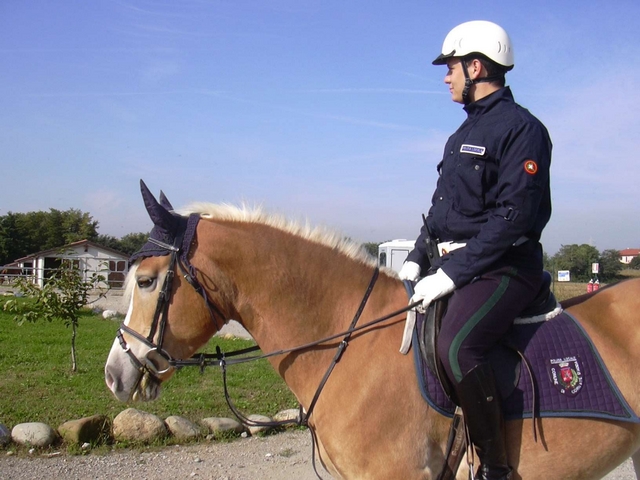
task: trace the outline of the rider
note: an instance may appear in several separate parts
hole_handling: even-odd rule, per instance
[[[475,446],[481,464],[476,478],[487,480],[509,479],[512,471],[507,462],[501,406],[493,371],[486,359],[487,352],[504,335],[520,312],[537,294],[543,279],[542,247],[538,240],[551,215],[549,176],[552,144],[545,126],[527,110],[515,103],[510,88],[505,86],[505,74],[514,67],[512,43],[506,31],[496,24],[486,21],[470,21],[457,26],[445,37],[441,54],[431,63],[448,67],[445,79],[454,102],[463,104],[468,117],[446,143],[443,158],[437,166],[439,176],[429,211],[415,245],[400,272],[400,278],[415,281],[422,275],[427,275],[416,284],[412,302],[422,300],[424,308],[434,300],[452,292],[439,334],[437,350],[466,418],[470,437]]]

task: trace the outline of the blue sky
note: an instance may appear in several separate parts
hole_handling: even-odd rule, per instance
[[[163,189],[175,206],[200,201],[261,204],[275,213],[332,227],[357,240],[378,242],[394,238],[415,238],[435,187],[436,170],[446,139],[465,118],[460,105],[452,103],[443,82],[444,68],[431,66],[449,29],[464,21],[479,19],[496,21],[509,31],[515,47],[516,66],[507,78],[517,100],[547,125],[554,144],[552,171],[553,216],[543,236],[544,249],[553,255],[562,244],[590,243],[600,250],[640,247],[640,165],[637,146],[640,127],[639,3],[634,1],[489,1],[477,2],[286,0],[158,0],[4,0],[0,5],[0,160],[1,166],[0,213],[75,208],[90,213],[99,223],[99,233],[117,236],[151,229],[139,195],[138,181],[142,177],[155,193]]]

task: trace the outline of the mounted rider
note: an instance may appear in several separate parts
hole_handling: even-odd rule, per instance
[[[481,463],[476,478],[487,480],[509,479],[511,475],[506,453],[501,405],[493,370],[486,360],[487,351],[500,340],[521,311],[536,295],[543,281],[543,258],[540,236],[551,215],[549,176],[552,145],[545,126],[527,110],[515,103],[510,88],[505,86],[505,74],[515,66],[512,43],[505,29],[491,22],[473,21],[456,26],[445,38],[441,53],[432,63],[448,67],[444,81],[449,87],[452,100],[463,105],[467,118],[446,143],[442,160],[437,166],[439,176],[430,207],[419,236],[400,273],[401,279],[414,281],[425,275],[416,285],[412,302],[422,300],[424,309],[434,300],[451,293],[438,337],[437,350],[458,402],[464,411],[470,437]]]

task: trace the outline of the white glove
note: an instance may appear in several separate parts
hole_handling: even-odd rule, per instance
[[[415,281],[419,278],[421,271],[421,267],[417,263],[410,261],[406,261],[403,265],[401,269],[398,274],[400,279],[403,280]]]
[[[422,313],[429,305],[432,301],[448,294],[455,290],[455,284],[441,268],[434,274],[426,277],[419,281],[415,287],[414,292],[409,304],[422,300],[422,304],[417,307]],[[405,354],[408,352],[411,345],[411,341],[416,320],[416,310],[413,309],[408,312],[400,350],[400,353]]]
[[[456,287],[454,283],[442,269],[439,269],[435,274],[425,277],[416,284],[413,297],[411,298],[410,303],[422,300],[421,308],[426,309],[432,301],[448,294],[454,291]]]

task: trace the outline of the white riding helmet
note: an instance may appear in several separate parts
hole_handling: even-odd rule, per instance
[[[464,57],[476,53],[483,55],[494,62],[510,70],[514,67],[514,57],[512,43],[506,31],[495,23],[487,21],[469,21],[454,27],[447,35],[443,43],[442,52],[431,64],[440,65],[446,64],[447,59],[454,57]]]

